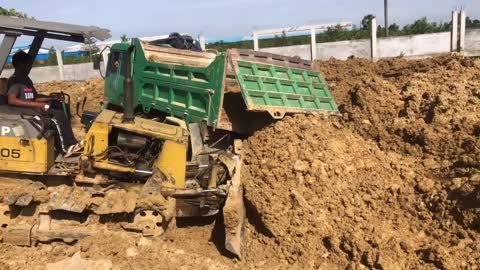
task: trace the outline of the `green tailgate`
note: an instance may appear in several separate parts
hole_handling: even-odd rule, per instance
[[[248,110],[253,111],[267,111],[275,118],[282,118],[287,113],[304,113],[307,111],[315,111],[327,113],[338,113],[337,106],[331,94],[325,81],[318,71],[311,70],[310,62],[306,61],[267,53],[239,50],[229,52],[240,88]]]

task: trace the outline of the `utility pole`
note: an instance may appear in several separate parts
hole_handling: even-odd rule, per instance
[[[390,36],[389,35],[388,22],[388,0],[384,0],[384,9],[385,29],[386,37]]]

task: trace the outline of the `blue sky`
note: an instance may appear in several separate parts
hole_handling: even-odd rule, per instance
[[[0,5],[6,8],[14,8],[22,11],[41,20],[47,20],[105,27],[111,30],[114,38],[124,34],[130,37],[137,36],[149,36],[163,34],[175,31],[190,33],[194,36],[202,34],[209,38],[219,38],[235,36],[249,35],[253,30],[309,24],[351,21],[358,25],[362,17],[366,14],[375,14],[379,20],[379,24],[383,22],[383,0],[228,0],[184,0],[180,1],[148,0],[127,1],[115,0],[78,0],[74,1],[66,0],[0,0]],[[462,7],[467,10],[467,15],[471,17],[480,18],[480,0],[389,0],[390,10],[389,22],[403,25],[423,16],[432,21],[450,21],[450,14],[453,9]]]

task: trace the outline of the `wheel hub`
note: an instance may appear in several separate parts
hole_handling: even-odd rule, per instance
[[[164,218],[160,211],[153,209],[138,209],[135,213],[133,222],[135,226],[141,230],[144,236],[158,236],[164,233]]]

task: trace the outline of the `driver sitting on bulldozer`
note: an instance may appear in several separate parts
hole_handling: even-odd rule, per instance
[[[32,57],[23,51],[17,51],[12,58],[12,64],[15,70],[13,74],[7,81],[7,103],[11,106],[26,108],[25,114],[43,115],[47,115],[54,127],[56,136],[56,142],[57,150],[61,152],[67,157],[79,152],[82,148],[74,136],[70,122],[64,112],[55,108],[55,104],[62,102],[61,97],[49,96],[38,94],[29,75],[33,61]]]

